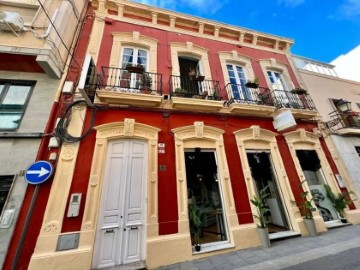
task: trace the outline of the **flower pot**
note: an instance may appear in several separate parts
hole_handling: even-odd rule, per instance
[[[347,219],[345,218],[340,218],[341,222],[345,224],[347,223]]]
[[[140,74],[144,72],[144,68],[141,66],[132,66],[124,68],[129,72],[132,73],[138,73]]]
[[[258,88],[259,84],[255,83],[254,83],[249,82],[245,84],[246,87],[251,88]]]
[[[258,231],[262,245],[265,248],[269,248],[271,246],[269,237],[268,228],[262,228],[258,227]]]
[[[199,244],[195,244],[194,248],[195,246],[195,251],[198,252],[202,251],[201,250],[201,245]]]
[[[316,236],[317,236],[317,232],[314,219],[305,219],[304,217],[304,221],[307,228],[309,232],[309,235],[313,237]]]

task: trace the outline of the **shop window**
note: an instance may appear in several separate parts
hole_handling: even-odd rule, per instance
[[[16,130],[19,126],[24,113],[34,85],[34,82],[14,81],[0,81],[0,130]]]

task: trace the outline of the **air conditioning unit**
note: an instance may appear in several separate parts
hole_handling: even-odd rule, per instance
[[[18,32],[23,29],[24,25],[24,21],[20,16],[18,13],[12,12],[8,12],[0,11],[0,30],[9,31],[16,31]]]

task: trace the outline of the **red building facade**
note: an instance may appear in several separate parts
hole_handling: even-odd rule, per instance
[[[292,40],[209,21],[126,1],[93,1],[94,21],[91,29],[85,29],[78,44],[87,44],[77,48],[75,58],[90,60],[90,69],[85,65],[82,75],[71,69],[66,80],[79,81],[74,97],[86,92],[92,106],[84,106],[85,102],[71,104],[70,117],[66,118],[69,125],[58,133],[63,142],[41,230],[29,267],[34,270],[47,264],[52,269],[63,269],[64,264],[71,265],[72,269],[97,269],[122,265],[136,269],[144,266],[151,268],[233,250],[260,245],[255,207],[249,202],[266,187],[269,193],[265,203],[269,213],[265,218],[269,225],[270,239],[309,233],[295,201],[300,200],[300,191],[310,191],[317,189],[321,194],[323,185],[327,184],[334,190],[339,190],[335,177],[338,172],[337,166],[317,126],[317,113],[309,95],[295,93],[290,90],[301,85],[291,61],[289,50]],[[313,215],[318,233],[326,231],[328,222],[336,222],[338,217],[334,208],[325,213],[315,202]],[[194,249],[198,241],[201,245],[201,251]],[[351,221],[356,221],[355,215],[348,214]]]

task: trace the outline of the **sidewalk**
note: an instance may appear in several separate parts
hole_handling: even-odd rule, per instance
[[[157,269],[166,270],[258,270],[262,269],[271,270],[280,269],[326,256],[334,254],[354,248],[360,247],[360,225],[351,225],[332,229],[325,233],[323,233],[316,237],[298,237],[281,241],[273,242],[271,248],[264,249],[260,247],[236,251],[225,254],[212,256],[192,261],[161,267]]]

